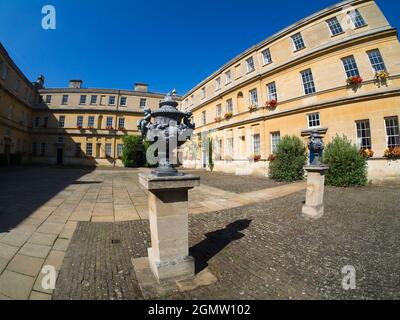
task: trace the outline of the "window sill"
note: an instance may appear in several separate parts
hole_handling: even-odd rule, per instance
[[[302,47],[304,48],[297,49],[293,51],[293,53],[297,53],[306,49],[308,48],[306,47]]]
[[[366,25],[355,27],[354,26],[354,30],[356,30],[364,28],[368,26],[368,24],[364,24]]]
[[[334,35],[332,34],[331,33],[331,38],[333,38],[337,37],[346,33],[347,32],[343,31],[339,33]]]
[[[264,62],[263,67],[271,65],[273,62],[272,60],[271,62],[265,63]]]

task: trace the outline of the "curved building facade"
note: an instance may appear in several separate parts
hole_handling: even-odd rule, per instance
[[[370,179],[400,177],[400,167],[398,162],[389,161],[383,157],[386,148],[400,146],[399,128],[400,106],[400,47],[396,29],[391,26],[375,2],[368,0],[344,1],[308,17],[272,36],[242,53],[188,92],[182,99],[182,110],[193,112],[196,125],[197,143],[201,149],[196,155],[185,153],[185,167],[206,168],[208,163],[208,139],[213,138],[215,170],[245,174],[266,175],[269,156],[273,154],[281,137],[288,135],[296,135],[306,140],[311,130],[321,131],[327,143],[337,134],[346,135],[361,149],[373,149],[374,157],[369,160]]]

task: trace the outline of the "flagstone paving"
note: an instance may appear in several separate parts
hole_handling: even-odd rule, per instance
[[[40,273],[43,266],[52,265],[58,271],[78,223],[79,222],[122,222],[148,219],[147,192],[138,182],[138,173],[147,169],[127,170],[79,169],[36,167],[5,170],[0,171],[0,190],[5,190],[0,196],[0,298],[23,299],[48,299],[54,291],[42,288],[41,283],[44,275]],[[198,214],[233,208],[282,197],[305,189],[305,184],[301,182],[287,185],[269,184],[270,188],[238,194],[206,185],[201,186],[191,191],[189,197],[190,201],[189,214]],[[248,184],[251,177],[245,177]],[[229,180],[229,174],[224,178]]]
[[[163,299],[195,299],[199,300],[218,299],[348,299],[383,299],[400,300],[400,255],[398,246],[400,242],[399,186],[389,185],[385,186],[369,186],[361,188],[326,188],[325,214],[321,219],[311,222],[299,217],[304,199],[303,191],[280,198],[216,212],[191,215],[189,219],[189,233],[190,253],[195,259],[197,273],[208,268],[218,281],[208,286],[199,287],[193,291],[178,292],[168,296],[164,295],[156,298]],[[60,272],[53,299],[143,299],[130,258],[146,257],[150,241],[148,221],[130,221],[116,223],[98,223],[80,222],[74,235]],[[342,271],[345,266],[353,266],[355,271],[355,290],[346,290],[342,285],[349,270]]]

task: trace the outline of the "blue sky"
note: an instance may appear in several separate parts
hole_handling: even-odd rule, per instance
[[[0,40],[16,63],[29,79],[34,80],[41,72],[46,76],[46,87],[65,87],[70,79],[82,79],[86,87],[130,89],[136,81],[149,83],[151,91],[166,92],[175,87],[180,95],[185,93],[224,64],[241,52],[287,26],[315,12],[338,2],[334,0],[305,1],[283,0],[278,1],[260,0],[118,0],[112,1],[100,0],[0,0]],[[396,0],[378,0],[377,2],[393,26],[400,27],[400,2]],[[41,28],[41,8],[47,4],[53,5],[57,11],[57,30],[45,30]]]

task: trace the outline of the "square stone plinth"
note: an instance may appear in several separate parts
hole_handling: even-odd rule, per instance
[[[182,278],[189,278],[194,276],[194,262],[193,258],[189,256],[188,231],[188,190],[196,186],[200,185],[200,178],[192,175],[187,175],[167,177],[160,177],[150,174],[139,174],[140,183],[149,190],[148,199],[149,203],[148,206],[150,225],[152,247],[148,250],[149,258],[149,265],[154,275],[159,281]]]
[[[317,219],[323,216],[324,212],[324,207],[323,202],[324,196],[325,174],[329,167],[323,166],[308,166],[304,168],[306,169],[308,175],[307,178],[307,187],[306,202],[302,209],[302,217],[310,220]]]

